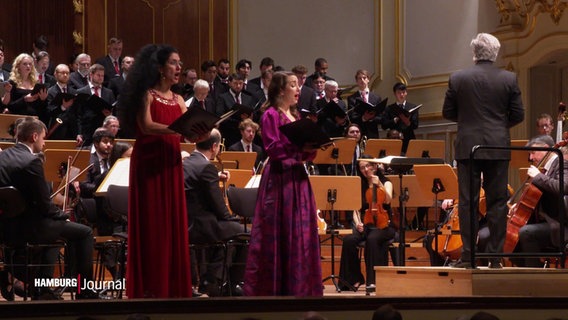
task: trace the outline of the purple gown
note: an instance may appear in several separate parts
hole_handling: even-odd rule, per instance
[[[269,159],[261,178],[251,234],[251,241],[249,249],[244,281],[244,294],[250,296],[323,296],[319,241],[317,225],[315,200],[308,176],[302,161],[314,159],[316,152],[307,153],[291,143],[279,130],[280,126],[290,122],[287,117],[271,106],[263,115],[261,122],[263,142]]]

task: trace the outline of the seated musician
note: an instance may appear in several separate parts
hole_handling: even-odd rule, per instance
[[[459,232],[459,224],[457,208],[457,203],[452,199],[444,199],[441,203],[440,225],[442,230],[457,230],[457,234],[445,235],[442,234],[438,235],[438,242],[436,247],[435,233],[429,233],[425,235],[423,243],[429,254],[431,266],[443,266],[452,265],[460,259],[463,244]],[[485,213],[480,212],[479,228],[477,240],[477,250],[484,253],[489,237],[489,230],[485,217]],[[488,261],[480,261],[480,264],[487,264]],[[486,210],[480,208],[480,211],[484,212]]]
[[[520,228],[519,233],[519,240],[515,249],[518,252],[530,252],[532,253],[543,252],[559,245],[559,227],[558,218],[561,213],[558,204],[558,199],[560,190],[559,185],[559,160],[555,153],[541,164],[543,164],[546,170],[543,174],[534,164],[528,170],[528,176],[532,178],[531,183],[539,189],[542,193],[537,207],[528,224]],[[520,258],[512,260],[515,265],[523,267],[543,267],[543,262],[538,258]],[[551,137],[546,135],[536,137],[529,141],[528,146],[551,147],[555,144]],[[568,194],[568,148],[565,146],[560,148],[563,154],[564,168],[564,195]],[[547,151],[530,151],[530,160],[535,164],[541,163],[547,155]]]
[[[35,154],[40,152],[44,146],[44,141],[47,130],[45,125],[39,119],[27,118],[17,127],[17,136],[18,144],[0,153],[0,186],[13,186],[20,191],[26,203],[26,208],[23,213],[13,218],[4,218],[2,222],[2,232],[6,241],[15,246],[22,246],[27,242],[52,243],[59,239],[63,238],[67,243],[69,251],[74,255],[66,254],[65,258],[71,266],[71,276],[75,277],[80,275],[81,279],[92,280],[93,272],[92,264],[93,238],[92,229],[86,226],[68,221],[69,215],[58,209],[51,201],[48,183],[46,182],[42,162]],[[54,254],[45,254],[40,258],[43,265],[35,276],[39,278],[53,278],[53,268],[45,265],[55,265],[58,249]],[[60,298],[47,288],[37,288],[32,290],[34,299],[56,299]],[[76,298],[93,298],[97,295],[89,290],[82,290]],[[17,279],[25,279],[20,275],[16,274]],[[34,285],[33,278],[29,286]]]
[[[224,172],[220,177],[217,168],[209,161],[216,157],[219,152],[221,135],[217,129],[213,129],[209,139],[202,142],[196,143],[196,150],[187,158],[183,162],[187,209],[188,215],[190,243],[195,244],[209,244],[228,239],[239,233],[244,233],[244,226],[240,224],[238,218],[231,216],[224,200],[219,184],[220,179],[225,179],[229,178]],[[205,270],[201,270],[199,290],[211,296],[220,295],[217,289],[222,280],[223,253],[221,249],[210,252]],[[242,282],[244,275],[244,263],[246,259],[246,250],[240,246],[235,252],[229,252],[230,257],[228,261],[232,265],[229,270],[233,287],[233,294],[238,295],[242,289]]]
[[[359,161],[358,166],[358,172],[361,179],[361,187],[364,206],[359,212],[355,211],[353,214],[354,230],[353,234],[345,236],[343,240],[340,269],[339,277],[357,289],[365,280],[361,271],[357,245],[362,241],[365,241],[366,284],[368,289],[375,287],[375,277],[374,266],[388,266],[388,254],[390,242],[395,236],[395,229],[390,221],[392,216],[390,204],[392,198],[393,186],[391,182],[383,174],[382,169],[378,168],[376,164],[366,161]],[[369,212],[369,206],[366,195],[367,191],[371,195],[372,186],[376,186],[379,194],[377,201],[382,198],[382,203],[376,203],[371,205],[379,207],[377,212]],[[373,221],[373,216],[364,216],[369,214],[374,215],[382,209],[387,213],[385,224],[375,223],[363,223]],[[372,157],[367,155],[363,155],[360,159],[368,159]],[[344,286],[342,289],[350,289]],[[363,215],[359,214],[364,211]]]

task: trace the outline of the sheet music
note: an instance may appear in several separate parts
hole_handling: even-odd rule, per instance
[[[103,181],[95,193],[96,196],[102,196],[106,195],[109,185],[129,186],[129,176],[130,158],[119,158],[115,163],[108,173]]]
[[[260,174],[256,174],[251,177],[245,186],[245,188],[258,188],[261,179],[261,175]]]

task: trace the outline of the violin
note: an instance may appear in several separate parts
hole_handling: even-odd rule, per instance
[[[384,188],[378,188],[376,184],[373,184],[373,186],[367,189],[365,197],[369,208],[365,211],[364,220],[364,224],[368,226],[373,227],[380,229],[384,229],[389,226],[390,220],[388,212],[384,209],[382,204],[385,202],[386,197],[386,193]]]

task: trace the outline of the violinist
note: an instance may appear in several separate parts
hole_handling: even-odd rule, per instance
[[[221,135],[217,129],[213,129],[209,139],[196,143],[196,150],[189,155],[183,162],[184,179],[189,227],[190,244],[207,244],[222,241],[244,232],[244,227],[239,222],[239,218],[232,216],[225,203],[219,184],[220,179],[226,181],[230,178],[228,172],[219,172],[211,160],[215,159],[220,149]],[[221,248],[209,249],[206,259],[206,270],[200,270],[201,274],[193,279],[199,279],[199,291],[210,296],[217,296],[221,294],[218,290],[219,284],[224,282],[222,270],[224,256]],[[236,251],[227,253],[231,256],[228,260],[233,288],[231,288],[233,295],[242,295],[241,289],[244,273],[244,265],[246,257],[246,249],[239,245]]]
[[[532,178],[532,184],[542,191],[542,195],[533,215],[527,224],[519,229],[519,240],[515,249],[518,252],[541,252],[553,246],[558,246],[559,240],[559,226],[558,219],[560,212],[558,205],[558,199],[560,190],[559,185],[559,160],[555,153],[544,163],[545,173],[533,165],[528,170],[528,176]],[[529,141],[528,146],[548,147],[552,147],[554,143],[551,137],[547,135],[538,136]],[[542,267],[543,263],[537,258],[519,258],[517,259],[512,259],[513,263],[521,267]],[[567,194],[568,188],[568,148],[564,146],[559,149],[562,151],[564,164],[564,194]],[[547,151],[530,151],[530,159],[533,163],[537,163],[547,156]]]
[[[375,277],[374,266],[388,266],[388,260],[389,242],[395,238],[395,228],[389,220],[392,216],[390,205],[393,193],[393,185],[384,175],[382,168],[371,162],[359,159],[358,167],[358,173],[361,179],[361,188],[364,205],[361,210],[353,212],[353,234],[345,236],[343,240],[339,277],[355,288],[359,287],[365,280],[361,272],[357,246],[361,241],[365,242],[366,285],[368,289],[375,288]],[[381,212],[386,215],[386,221],[379,217],[375,219],[373,218]],[[371,159],[369,155],[364,155],[360,159]],[[372,190],[376,190],[376,197],[372,196]],[[378,222],[373,224],[367,222],[376,220]],[[376,204],[372,202],[375,197]],[[386,222],[384,225],[380,221]]]

